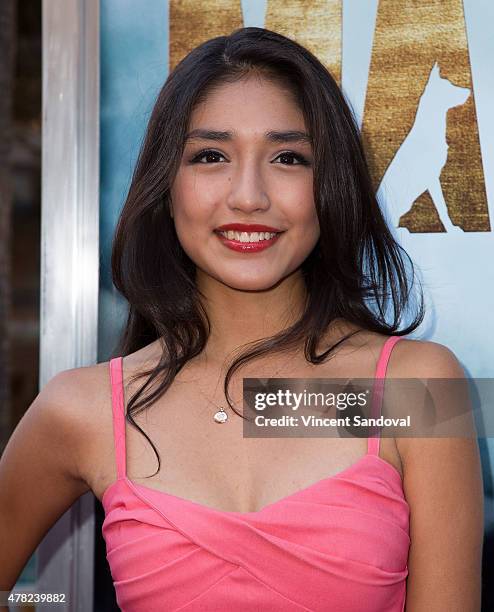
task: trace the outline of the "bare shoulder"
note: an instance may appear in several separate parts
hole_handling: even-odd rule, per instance
[[[48,403],[64,408],[61,415],[77,426],[82,437],[91,432],[92,425],[95,424],[98,430],[105,421],[111,422],[111,394],[110,361],[105,361],[90,365],[64,370],[55,375],[41,390]],[[156,342],[124,357],[125,380],[152,364],[156,356]]]
[[[390,356],[386,374],[386,378],[397,379],[466,379],[465,372],[459,360],[452,350],[438,342],[402,338],[393,348]],[[404,465],[407,463],[417,465],[413,458],[417,454],[422,455],[426,447],[430,448],[435,447],[437,453],[441,447],[443,453],[455,453],[459,447],[470,446],[476,446],[476,442],[466,436],[462,438],[408,438],[402,437],[396,439],[398,449]],[[447,397],[445,393],[442,397],[437,397],[434,407],[435,411],[448,410]],[[445,385],[435,387],[429,383],[429,389],[442,389],[451,393],[455,388],[453,384],[449,387]],[[404,400],[396,390],[396,401]],[[410,410],[414,410],[414,406],[410,406]]]
[[[92,365],[64,370],[52,378],[43,390],[44,402],[57,417],[65,422],[65,426],[70,430],[77,459],[77,473],[94,491],[94,485],[102,478],[116,478],[114,453],[111,378],[110,377],[110,361],[105,361]],[[156,351],[155,343],[124,357],[124,383],[141,370],[153,363]]]
[[[109,371],[109,361],[96,364],[64,370],[55,375],[42,390],[45,397],[49,397],[53,403],[64,407],[64,413],[70,418],[83,421],[88,420],[90,416],[99,410],[101,406],[101,400],[106,396],[110,386]]]
[[[410,531],[411,543],[408,566],[409,574],[407,585],[407,610],[438,609],[461,610],[479,610],[482,541],[483,533],[483,488],[479,449],[476,436],[470,434],[453,437],[397,437],[396,441],[403,467],[403,488],[410,511]],[[387,377],[393,378],[450,379],[465,379],[465,372],[454,352],[437,342],[403,339],[394,346],[388,366]],[[449,403],[448,398],[438,397],[439,402]],[[435,584],[434,593],[430,590],[431,582]],[[467,413],[466,418],[471,420],[471,414]]]
[[[458,359],[451,349],[437,342],[412,339],[404,337],[394,346],[387,370],[387,377],[396,378],[465,378],[465,373]]]
[[[68,369],[59,372],[48,381],[41,390],[39,396],[30,409],[42,412],[42,418],[51,423],[53,428],[63,431],[67,440],[70,440],[71,452],[69,456],[73,458],[74,464],[71,469],[75,472],[74,476],[88,483],[88,469],[90,465],[88,452],[93,448],[98,439],[112,428],[109,371],[109,362],[105,362],[88,366]]]

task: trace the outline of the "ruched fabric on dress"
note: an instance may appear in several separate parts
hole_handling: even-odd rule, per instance
[[[391,464],[379,457],[379,436],[368,437],[368,453],[348,468],[331,477],[325,478],[254,512],[222,511],[133,482],[127,478],[125,456],[125,426],[122,375],[122,357],[110,360],[114,434],[118,479],[107,488],[102,499],[105,515],[102,530],[118,603],[123,612],[185,611],[244,612],[332,611],[341,612],[403,612],[405,603],[409,536],[409,508],[404,495],[400,474]],[[393,336],[384,344],[376,369],[376,377],[384,379],[390,352],[400,337]]]

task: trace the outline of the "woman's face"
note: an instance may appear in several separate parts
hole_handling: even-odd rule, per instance
[[[243,80],[222,85],[211,92],[192,114],[181,164],[171,190],[171,207],[177,235],[184,250],[197,267],[197,274],[204,274],[235,289],[252,290],[268,289],[299,268],[316,244],[320,232],[313,196],[313,155],[302,113],[288,92],[280,86],[262,78],[251,76]],[[219,228],[229,224],[258,225],[273,229],[267,236],[263,228],[245,227],[230,230],[226,236],[221,236]]]

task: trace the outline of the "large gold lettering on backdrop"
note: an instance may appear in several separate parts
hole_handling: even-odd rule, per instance
[[[306,46],[331,72],[336,80],[340,81],[341,69],[341,39],[342,11],[341,0],[314,0],[309,2],[301,0],[272,0],[267,2],[264,27],[278,32]],[[214,37],[227,34],[237,28],[243,27],[242,9],[240,0],[205,0],[201,2],[194,0],[170,0],[170,70],[193,48],[202,42]]]
[[[243,27],[241,4],[240,0],[208,0],[199,2],[195,0],[169,0],[169,65],[171,71],[184,56],[194,48],[204,41],[214,37],[229,34],[232,30]]]
[[[461,0],[429,0],[425,3],[396,0],[380,0],[378,10],[362,129],[370,161],[371,172],[376,190],[384,177],[390,199],[389,206],[396,214],[395,225],[405,227],[412,232],[445,232],[461,228],[465,231],[490,231],[488,212],[463,11]],[[337,81],[341,83],[342,0],[269,0],[267,4],[264,26],[298,41],[312,51],[331,72]],[[210,38],[226,34],[243,25],[241,0],[170,0],[170,71],[193,47]],[[404,168],[409,178],[406,190],[403,184]]]
[[[342,43],[341,39],[342,25],[342,0],[318,0],[312,1],[290,0],[270,0],[267,5],[265,24],[266,28],[280,33],[300,43],[312,52],[328,69],[339,84],[341,83],[341,53]]]

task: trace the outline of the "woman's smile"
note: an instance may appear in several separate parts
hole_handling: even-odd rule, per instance
[[[256,253],[264,250],[270,247],[276,243],[281,235],[281,233],[257,232],[253,232],[251,233],[230,230],[226,232],[215,231],[215,233],[223,244],[228,248],[236,251],[250,253]]]
[[[223,244],[228,248],[238,252],[255,253],[266,249],[276,243],[283,231],[271,226],[260,224],[248,224],[233,223],[229,224],[225,224],[216,229],[215,233]]]

